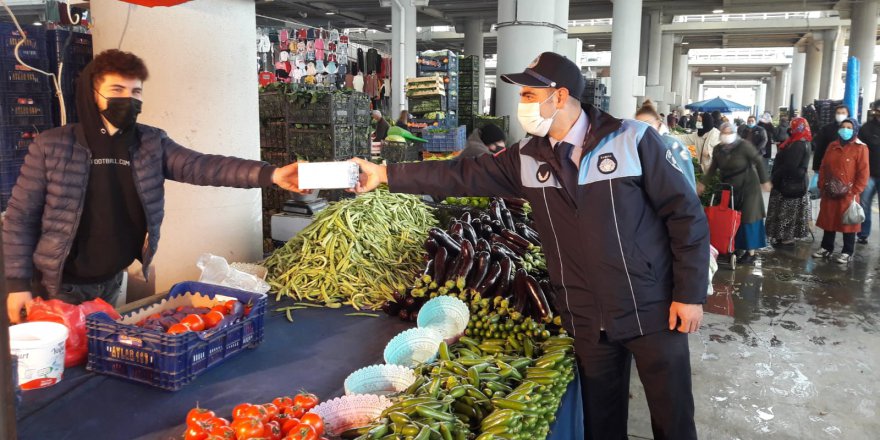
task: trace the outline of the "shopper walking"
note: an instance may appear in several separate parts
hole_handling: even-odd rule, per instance
[[[383,118],[382,113],[378,110],[373,110],[371,116],[376,125],[376,127],[373,136],[374,141],[380,142],[384,140],[387,136],[390,126],[388,122]]]
[[[742,138],[752,144],[764,158],[768,157],[766,152],[770,141],[767,130],[757,124],[757,118],[750,114],[745,125],[740,127],[743,131]],[[765,160],[765,169],[769,163]]]
[[[850,117],[848,106],[840,105],[835,108],[835,121],[824,125],[814,137],[813,144],[813,163],[812,168],[814,172],[819,172],[825,153],[829,145],[839,139],[838,130],[841,122]]]
[[[717,172],[720,176],[720,181],[733,187],[735,207],[742,212],[741,225],[736,235],[735,244],[742,264],[752,264],[756,261],[755,250],[766,247],[765,214],[762,189],[768,193],[771,189],[770,178],[764,166],[763,158],[752,144],[737,135],[732,124],[724,123],[721,129],[721,145],[716,149],[710,166],[698,187],[698,193],[702,194]]]
[[[790,125],[789,120],[786,116],[781,116],[779,120],[779,124],[775,130],[774,137],[777,143],[782,143],[786,141],[789,137],[789,133]],[[812,151],[812,148],[809,149]]]
[[[811,213],[811,207],[808,192],[808,173],[811,155],[810,146],[812,135],[807,121],[802,118],[795,118],[791,125],[791,135],[786,141],[780,144],[771,173],[772,189],[768,205],[766,225],[768,237],[773,245],[778,247],[794,245],[797,239],[805,238],[809,233],[809,224]]]
[[[870,174],[868,149],[858,138],[857,122],[852,119],[845,119],[838,130],[838,138],[828,146],[820,168],[818,185],[821,192],[820,211],[816,225],[824,231],[821,248],[813,254],[813,258],[831,258],[834,253],[836,233],[843,233],[843,250],[835,260],[839,264],[849,264],[854,253],[856,235],[861,229],[861,224],[843,224],[843,215],[853,202],[858,200],[868,184]]]
[[[679,140],[674,137],[669,135],[669,130],[661,121],[660,117],[652,101],[647,99],[636,112],[636,119],[646,123],[656,130],[657,130],[669,151],[667,158],[675,161],[679,169],[693,189],[696,190],[696,183],[694,167],[690,152]]]
[[[404,129],[409,130],[408,121],[409,123],[409,115],[408,111],[404,110],[402,111],[401,111],[398,119],[395,124],[397,126]]]
[[[500,128],[493,124],[489,124],[481,128],[475,128],[467,140],[467,145],[456,158],[462,158],[475,157],[487,154],[494,154],[502,150],[506,147],[506,140],[507,134]]]
[[[858,136],[861,141],[866,144],[869,151],[869,159],[870,177],[864,191],[861,195],[861,203],[865,213],[865,220],[862,224],[861,232],[857,235],[859,244],[866,244],[871,233],[873,212],[872,211],[874,198],[880,195],[880,99],[872,104],[872,109],[869,113],[868,120],[865,125],[860,128]]]
[[[708,226],[700,202],[675,165],[667,159],[667,150],[660,136],[643,123],[617,119],[577,99],[585,87],[579,66],[560,55],[546,51],[522,73],[501,76],[501,80],[521,86],[518,119],[530,137],[494,156],[485,155],[458,161],[441,161],[381,166],[357,159],[362,171],[358,191],[368,191],[387,181],[391,190],[406,193],[517,197],[527,199],[533,208],[536,226],[543,240],[551,281],[559,296],[558,304],[565,329],[574,336],[583,393],[585,431],[588,439],[626,439],[631,361],[634,357],[646,393],[655,439],[696,439],[687,333],[699,329],[708,285]]]
[[[100,297],[113,305],[120,290],[124,270],[136,259],[141,262],[146,277],[157,249],[164,215],[164,181],[170,180],[197,185],[247,188],[266,187],[276,184],[286,189],[297,190],[296,163],[280,169],[262,162],[199,153],[177,144],[161,129],[136,123],[142,104],[144,82],[149,75],[144,62],[134,54],[109,49],[95,57],[79,76],[75,103],[80,122],[42,132],[30,146],[10,200],[3,225],[3,245],[5,272],[8,291],[7,305],[10,322],[19,323],[21,310],[32,302],[34,294],[75,304]]]
[[[766,145],[764,149],[763,156],[765,159],[765,165],[769,171],[770,168],[770,164],[773,157],[773,147],[780,142],[776,137],[776,129],[772,122],[772,115],[768,112],[764,112],[759,120],[757,125],[765,130],[767,141]]]
[[[700,139],[698,154],[700,158],[699,162],[703,170],[707,170],[711,163],[715,147],[721,143],[721,132],[716,127],[716,123],[713,116],[708,113],[701,114],[702,123],[698,123],[698,128],[697,133]],[[699,128],[701,124],[702,128]]]

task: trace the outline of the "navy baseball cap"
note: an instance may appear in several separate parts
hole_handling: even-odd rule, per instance
[[[521,73],[507,74],[501,75],[501,79],[505,82],[516,85],[539,88],[567,88],[570,96],[580,99],[585,87],[584,79],[580,69],[574,62],[559,54],[552,52],[543,52]]]

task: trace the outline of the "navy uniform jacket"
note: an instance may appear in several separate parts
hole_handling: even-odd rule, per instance
[[[585,104],[590,123],[574,189],[564,186],[560,165],[547,138],[528,138],[494,156],[487,155],[459,160],[390,165],[388,169],[389,188],[396,192],[466,196],[496,196],[522,198],[529,201],[547,260],[551,281],[557,293],[556,301],[565,326],[573,335],[597,340],[603,328],[611,340],[620,340],[667,330],[671,301],[693,304],[706,303],[709,249],[708,225],[699,199],[666,148],[660,136],[646,124],[631,120],[620,120]]]

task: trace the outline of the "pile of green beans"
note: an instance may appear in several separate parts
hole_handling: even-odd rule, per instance
[[[284,246],[267,259],[265,264],[269,270],[269,283],[278,300],[285,296],[298,300],[322,303],[330,307],[338,307],[342,304],[352,305],[356,309],[377,309],[392,297],[392,291],[404,289],[424,264],[424,251],[422,247],[429,229],[437,223],[432,210],[416,196],[389,193],[386,189],[379,190],[335,203],[315,216],[314,221]]]

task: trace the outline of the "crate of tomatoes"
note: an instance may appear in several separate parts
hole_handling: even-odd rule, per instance
[[[202,373],[247,348],[255,348],[262,340],[267,298],[265,294],[252,293],[226,287],[195,282],[184,282],[174,285],[167,295],[136,304],[134,310],[122,310],[122,319],[114,320],[103,313],[92,314],[86,318],[89,357],[87,367],[91,371],[124,378],[172,391],[178,390]]]
[[[234,408],[231,419],[225,418],[208,409],[195,407],[186,414],[186,430],[183,436],[184,440],[246,440],[250,439],[283,440],[315,440],[324,439],[325,425],[321,416],[310,411],[320,402],[315,395],[303,392],[294,396],[285,396],[276,398],[271,402],[263,404],[241,403]]]

